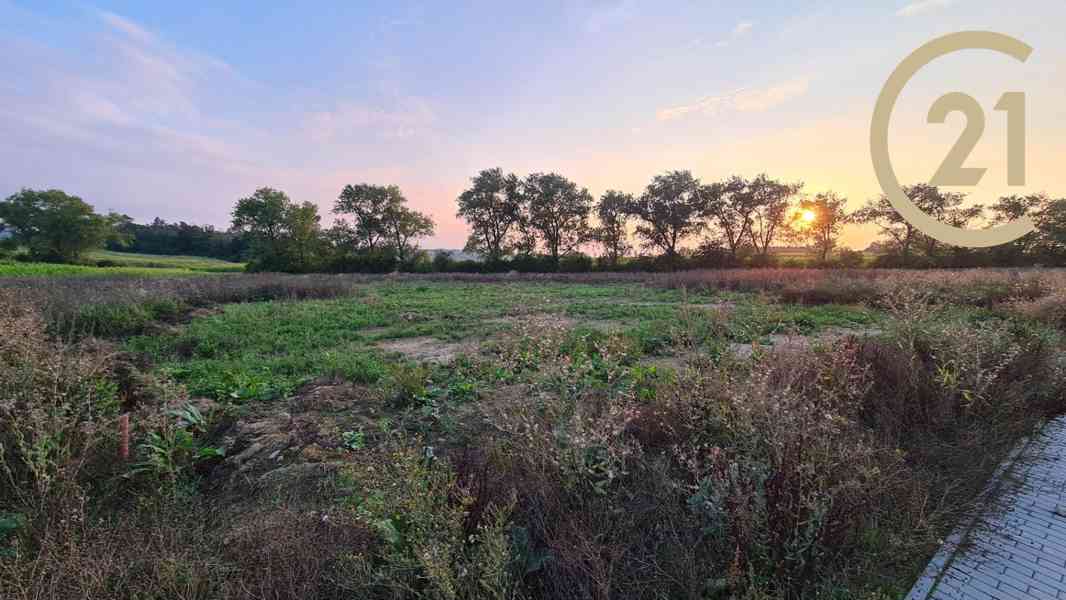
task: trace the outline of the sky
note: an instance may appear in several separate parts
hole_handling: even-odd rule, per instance
[[[498,166],[516,174],[556,171],[599,195],[611,188],[638,194],[655,174],[688,168],[704,181],[765,172],[778,179],[804,182],[808,195],[833,189],[856,208],[880,193],[869,155],[870,119],[880,88],[901,59],[934,37],[962,30],[991,30],[1017,37],[1036,49],[1027,63],[978,49],[944,57],[921,71],[908,85],[893,114],[889,148],[901,182],[928,181],[966,124],[962,114],[951,114],[945,124],[928,124],[925,115],[938,96],[959,90],[975,96],[985,110],[986,130],[966,165],[989,168],[980,187],[959,189],[984,204],[1001,194],[1039,191],[1066,196],[1066,35],[1066,3],[1056,0],[1005,3],[1000,0],[923,0],[715,2],[553,1],[530,3],[282,2],[164,3],[134,1],[83,3],[0,0],[0,197],[25,188],[61,188],[101,209],[123,212],[142,222],[156,217],[227,227],[234,202],[261,187],[281,188],[295,200],[316,202],[327,216],[342,186],[361,182],[400,185],[411,206],[433,216],[438,230],[423,246],[461,248],[468,230],[455,216],[455,199],[479,170]],[[1027,186],[1006,186],[1006,115],[992,108],[1004,91],[1025,91],[1027,100]],[[871,225],[846,229],[843,243],[864,248],[877,234]]]

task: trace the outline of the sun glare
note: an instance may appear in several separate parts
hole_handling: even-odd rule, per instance
[[[816,219],[816,214],[811,210],[803,210],[801,214],[801,219],[806,223],[813,223]]]

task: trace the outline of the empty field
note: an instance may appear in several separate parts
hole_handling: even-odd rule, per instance
[[[243,275],[220,278],[24,282],[0,287],[0,315],[7,330],[21,332],[0,342],[0,431],[12,444],[2,459],[13,485],[4,497],[4,585],[27,590],[43,586],[121,597],[196,583],[196,598],[253,598],[287,588],[306,598],[368,597],[460,597],[672,598],[677,597],[898,597],[907,590],[942,539],[966,512],[1002,456],[1043,417],[1064,412],[1063,275],[1058,271],[846,272],[770,270],[587,276],[323,276]],[[41,552],[52,502],[86,523],[59,551]],[[121,458],[120,414],[130,419],[129,458]]]

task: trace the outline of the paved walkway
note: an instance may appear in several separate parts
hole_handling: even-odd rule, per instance
[[[1061,417],[1049,423],[1032,441],[1020,448],[999,474],[990,492],[999,498],[980,515],[947,540],[909,594],[906,600],[1006,599],[1066,600],[1066,417]]]

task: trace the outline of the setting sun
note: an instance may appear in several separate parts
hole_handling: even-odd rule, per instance
[[[813,223],[817,217],[814,211],[810,210],[803,210],[800,216],[803,222],[808,223]]]

